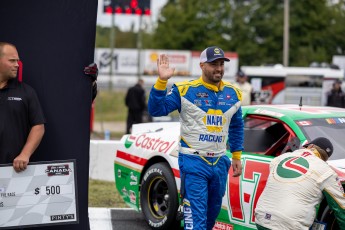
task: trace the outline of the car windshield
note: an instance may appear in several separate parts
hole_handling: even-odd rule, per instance
[[[329,139],[332,143],[335,150],[329,160],[333,160],[345,158],[345,143],[344,139],[345,127],[345,120],[344,116],[339,118],[328,118],[308,119],[296,121],[299,126],[306,137],[310,141],[318,137],[325,137]]]

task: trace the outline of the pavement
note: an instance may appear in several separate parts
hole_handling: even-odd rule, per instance
[[[143,217],[142,213],[138,212],[133,209],[129,208],[93,208],[89,207],[88,209],[90,226],[90,230],[127,230],[129,229],[134,230],[150,230],[149,226],[145,221]]]

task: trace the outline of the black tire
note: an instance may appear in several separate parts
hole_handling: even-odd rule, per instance
[[[327,223],[327,230],[339,230],[340,228],[336,220],[334,213],[329,207],[328,204],[323,211],[320,219],[321,222]]]
[[[175,179],[171,169],[167,163],[157,163],[148,168],[145,173],[143,177],[141,182],[140,201],[141,209],[146,221],[152,229],[162,230],[163,229],[178,229],[180,223],[176,221],[176,217],[178,206],[178,196]]]

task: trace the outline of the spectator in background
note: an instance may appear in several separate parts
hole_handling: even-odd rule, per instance
[[[333,84],[333,88],[327,93],[327,104],[325,105],[329,106],[345,108],[345,95],[341,88],[341,86],[342,82],[340,80],[336,80]]]
[[[143,115],[146,108],[146,98],[143,79],[139,79],[137,83],[133,86],[128,89],[125,99],[125,104],[128,108],[127,123],[126,133],[131,133],[132,126],[133,124],[142,123],[143,121]]]
[[[241,104],[242,106],[246,105],[250,105],[252,100],[252,85],[248,82],[248,78],[246,74],[240,70],[240,71],[237,72],[236,77],[236,82],[233,84],[237,87],[242,90],[242,100]]]
[[[43,137],[45,130],[45,118],[36,93],[33,88],[26,84],[17,80],[18,65],[19,57],[16,47],[10,43],[0,42],[0,164],[13,163],[13,167],[17,172],[24,171],[27,167],[31,156],[39,145]]]

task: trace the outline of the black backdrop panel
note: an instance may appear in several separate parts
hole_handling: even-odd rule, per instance
[[[98,0],[0,0],[0,41],[10,42],[16,45],[23,64],[23,81],[35,88],[43,108],[47,121],[45,135],[38,149],[32,157],[30,161],[40,161],[76,159],[79,215],[79,224],[50,227],[44,227],[44,229],[88,229],[88,186],[89,164],[90,117],[91,101],[91,80],[83,74],[83,68],[93,62],[97,11]]]

